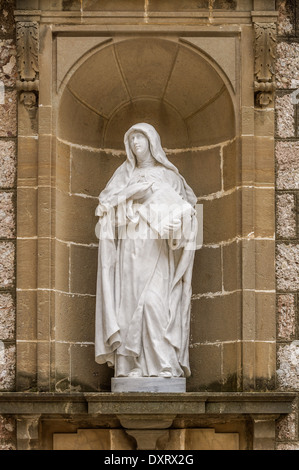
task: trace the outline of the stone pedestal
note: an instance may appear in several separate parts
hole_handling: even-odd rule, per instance
[[[137,392],[170,393],[182,393],[186,392],[186,378],[174,378],[146,377],[116,377],[111,379],[111,391],[116,393],[125,392]]]

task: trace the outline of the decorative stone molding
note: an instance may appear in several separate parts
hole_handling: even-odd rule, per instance
[[[262,107],[267,107],[273,100],[273,93],[275,89],[275,81],[274,68],[276,49],[276,23],[254,23],[255,33],[255,68],[254,73],[255,75],[254,88],[256,100],[256,104]]]
[[[17,89],[21,92],[20,96],[20,100],[27,108],[31,108],[36,105],[37,100],[35,92],[38,92],[39,88],[39,70],[38,59],[39,45],[38,22],[18,22],[16,32],[17,44],[18,73],[19,77],[16,83]]]

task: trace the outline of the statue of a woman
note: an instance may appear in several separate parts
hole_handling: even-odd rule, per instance
[[[127,160],[117,169],[100,196],[96,214],[100,217],[96,230],[99,241],[98,274],[97,285],[95,353],[97,363],[106,363],[115,369],[115,377],[188,377],[190,373],[188,348],[190,315],[191,283],[197,225],[195,210],[196,197],[174,165],[169,162],[161,146],[159,135],[151,125],[143,123],[132,126],[124,137]]]

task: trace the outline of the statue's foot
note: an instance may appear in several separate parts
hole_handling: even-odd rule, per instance
[[[140,369],[136,368],[134,369],[133,369],[129,372],[128,377],[142,377],[142,371]]]
[[[159,377],[170,378],[172,377],[172,373],[168,370],[164,370],[163,372],[163,370],[159,373]]]

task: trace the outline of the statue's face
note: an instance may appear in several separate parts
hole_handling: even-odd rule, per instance
[[[149,147],[149,142],[147,138],[143,133],[139,132],[134,132],[130,135],[129,139],[130,145],[133,152],[136,156],[138,159],[142,159],[142,157],[146,157],[148,155]]]

